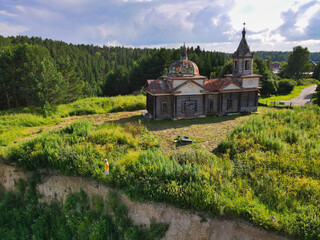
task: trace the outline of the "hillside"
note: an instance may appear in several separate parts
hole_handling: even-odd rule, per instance
[[[64,107],[58,106],[55,116],[45,117],[29,113],[18,113],[4,114],[0,117],[2,142],[1,153],[2,162],[33,170],[40,168],[53,168],[66,175],[82,176],[95,179],[109,186],[119,188],[131,198],[142,201],[149,200],[168,203],[181,208],[204,211],[213,216],[220,216],[226,218],[242,218],[250,222],[295,238],[304,239],[319,239],[320,212],[319,205],[320,190],[319,186],[320,162],[320,107],[310,106],[285,110],[279,110],[268,108],[259,108],[259,114],[248,116],[236,116],[214,117],[176,121],[167,120],[155,121],[142,117],[140,111],[111,113],[122,108],[113,111],[99,112],[77,111],[77,116],[70,116],[58,113]],[[186,146],[174,145],[173,140],[178,135],[189,135],[194,140],[194,144]],[[103,172],[103,158],[108,158],[110,163],[110,174],[107,178]],[[9,136],[4,129],[10,127],[12,132]],[[93,115],[80,115],[89,113]]]

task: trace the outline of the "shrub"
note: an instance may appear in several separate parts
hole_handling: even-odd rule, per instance
[[[261,82],[262,87],[261,92],[264,95],[272,95],[277,93],[277,85],[274,79],[270,78],[267,79]]]
[[[278,94],[288,94],[293,90],[296,85],[297,85],[295,81],[291,79],[282,79],[277,82],[278,86]]]
[[[61,132],[69,134],[73,134],[80,137],[84,137],[88,136],[90,130],[92,126],[90,122],[82,121],[78,122],[76,122],[69,125],[63,129],[62,128]]]
[[[90,200],[86,193],[81,189],[79,193],[69,194],[66,199],[64,207],[58,202],[53,202],[49,205],[44,203],[38,204],[38,195],[33,184],[29,183],[28,191],[25,195],[5,191],[0,188],[0,209],[1,213],[0,224],[0,235],[1,239],[40,239],[87,239],[96,240],[111,239],[109,240],[125,239],[127,235],[133,240],[161,239],[165,234],[168,228],[166,224],[152,222],[149,228],[143,228],[140,226],[134,225],[131,219],[127,215],[126,209],[119,197],[115,198],[116,202],[113,206],[115,208],[109,208],[108,214],[106,214],[104,201],[99,201],[100,206],[98,211],[91,211],[89,208]]]
[[[103,126],[105,127],[103,128],[95,131],[90,135],[89,140],[93,143],[97,144],[104,145],[108,143],[123,145],[127,145],[132,148],[134,148],[138,145],[138,141],[133,136],[130,132],[124,131],[126,130],[122,127],[118,125],[112,124],[108,124]]]

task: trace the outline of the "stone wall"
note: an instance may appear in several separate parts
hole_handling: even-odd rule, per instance
[[[169,223],[170,225],[164,239],[169,240],[183,239],[202,240],[206,239],[213,240],[283,240],[287,239],[252,225],[244,221],[240,220],[203,219],[198,214],[186,210],[182,210],[167,204],[155,203],[150,202],[144,203],[130,201],[125,195],[121,195],[122,200],[127,206],[131,217],[135,224],[143,224],[148,226],[153,218],[158,222]],[[112,189],[96,181],[86,179],[79,177],[68,177],[59,175],[53,171],[47,171],[43,170],[47,176],[42,183],[38,185],[38,191],[43,196],[42,200],[48,202],[54,199],[64,201],[69,193],[79,192],[81,188],[90,196],[95,195],[100,195],[103,199],[108,193]],[[14,190],[15,182],[18,178],[25,178],[30,174],[19,169],[8,165],[0,164],[0,184],[4,186],[6,190]]]

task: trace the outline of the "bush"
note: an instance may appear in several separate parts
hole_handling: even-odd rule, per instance
[[[297,85],[295,81],[291,79],[282,79],[277,82],[278,86],[278,94],[288,94],[293,90],[296,85]]]
[[[89,210],[90,198],[82,189],[79,193],[69,194],[66,199],[64,208],[57,202],[53,202],[49,205],[44,203],[38,204],[38,194],[33,183],[29,182],[28,192],[22,194],[18,193],[7,192],[0,188],[0,210],[1,214],[0,223],[0,239],[81,239],[100,240],[107,239],[114,240],[123,239],[142,240],[161,239],[165,234],[168,228],[166,224],[152,222],[149,228],[144,228],[133,224],[132,220],[128,217],[126,207],[121,201],[119,197],[115,198],[116,202],[107,211],[107,206],[110,202],[109,199],[113,197],[114,193],[109,194],[107,204],[103,200],[99,200],[99,211],[93,211]],[[97,198],[92,198],[92,205],[96,204]]]
[[[261,88],[261,93],[264,95],[272,95],[277,93],[277,85],[274,79],[270,78],[267,79],[261,82],[262,90]]]

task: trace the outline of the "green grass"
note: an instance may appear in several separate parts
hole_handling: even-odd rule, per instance
[[[27,130],[27,129],[38,126],[42,126],[55,124],[61,121],[58,117],[50,117],[46,118],[40,115],[31,114],[25,113],[15,114],[12,113],[8,114],[0,115],[0,156],[3,155],[4,148],[14,142],[21,137],[25,137],[31,134]]]
[[[133,96],[132,94],[127,96],[105,97],[103,98],[99,97],[95,97],[84,99],[78,100],[72,103],[68,104],[59,105],[55,110],[53,114],[62,117],[72,116],[77,115],[100,114],[114,112],[131,111],[138,110],[146,108],[146,97],[143,95]]]
[[[0,116],[5,115],[12,114],[10,115],[24,113],[28,114],[58,117],[58,118],[63,117],[84,115],[95,114],[101,114],[113,112],[133,111],[147,108],[146,107],[146,97],[140,94],[136,96],[132,95],[109,97],[94,97],[82,99],[76,101],[71,103],[54,106],[45,106],[41,108],[37,107],[29,107],[13,109],[0,111]]]
[[[93,114],[101,114],[115,112],[131,111],[136,110],[144,109],[146,100],[144,95],[140,95],[136,96],[131,95],[127,96],[107,97],[102,98],[96,97],[78,100],[72,103],[61,105],[54,107],[47,106],[43,108],[27,108],[13,109],[0,112],[0,157],[5,153],[5,147],[15,142],[20,139],[35,134],[29,130],[33,127],[47,126],[59,123],[63,117]]]
[[[190,145],[188,149],[176,147],[174,151],[165,151],[149,129],[153,122],[138,121],[139,117],[127,122],[123,121],[96,125],[83,121],[73,123],[63,128],[46,133],[8,149],[5,161],[31,170],[46,167],[54,168],[67,175],[76,175],[94,178],[111,186],[119,188],[133,199],[166,202],[182,208],[207,211],[214,216],[233,217],[242,218],[267,229],[271,229],[299,239],[320,239],[320,210],[319,206],[320,192],[320,107],[311,105],[291,110],[272,110],[263,112],[259,115],[253,115],[229,132],[213,153],[206,150],[198,144]],[[204,119],[199,121],[155,122],[154,127],[161,127],[164,123],[169,133],[177,128],[188,127],[194,130],[193,126],[209,125]],[[110,163],[110,176],[104,176],[103,169],[103,158],[108,158]],[[206,129],[207,134],[214,130],[218,120]]]
[[[315,84],[306,84],[308,85],[299,86],[295,86],[293,91],[290,94],[286,95],[282,95],[267,97],[260,97],[258,101],[265,104],[266,103],[270,104],[272,102],[287,101],[299,96],[302,90],[307,87]]]

